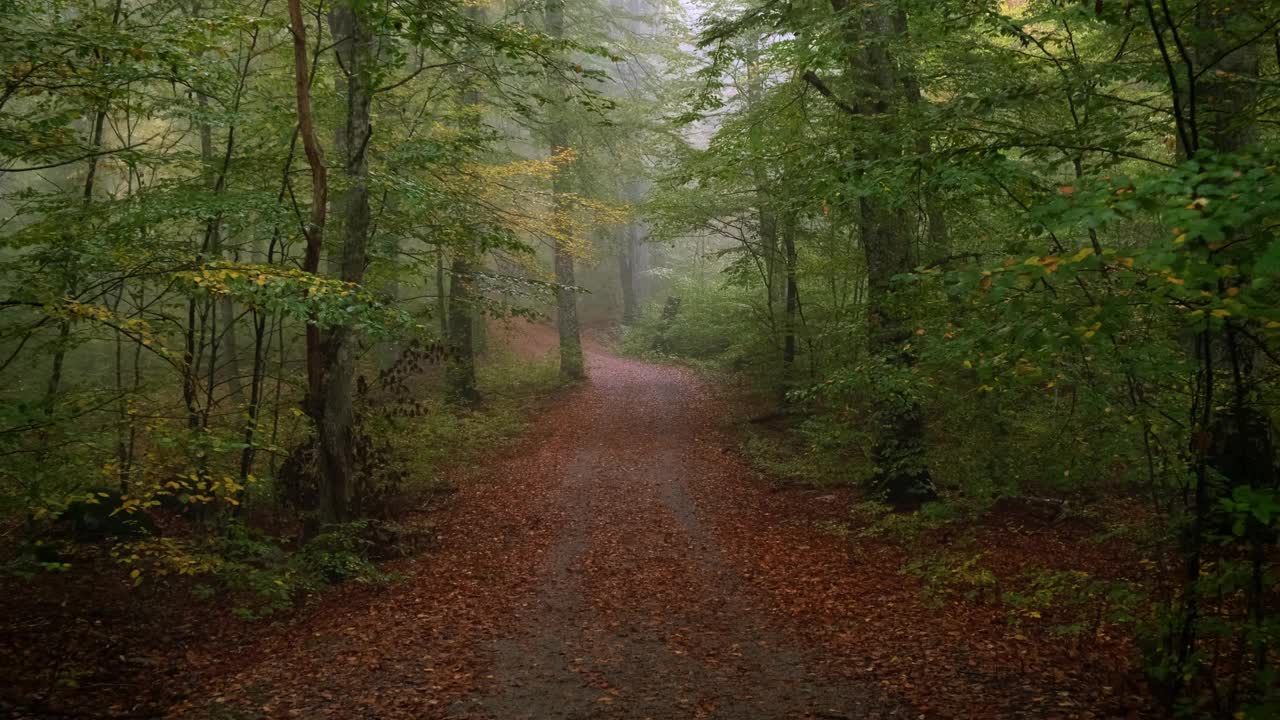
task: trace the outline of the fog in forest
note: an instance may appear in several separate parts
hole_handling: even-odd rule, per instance
[[[1280,394],[1280,1],[870,0],[0,0],[0,718],[495,718],[1280,718],[1280,467],[1276,436]]]

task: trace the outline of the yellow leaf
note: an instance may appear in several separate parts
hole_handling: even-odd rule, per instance
[[[1077,252],[1072,258],[1071,262],[1079,262],[1092,255],[1094,251],[1092,247],[1086,247]]]
[[[1223,318],[1229,317],[1231,314],[1228,310],[1220,308],[1211,311],[1211,313],[1214,317]]]

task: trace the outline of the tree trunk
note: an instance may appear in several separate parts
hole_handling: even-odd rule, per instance
[[[753,158],[751,166],[758,227],[759,254],[764,263],[763,278],[771,344],[777,348],[777,307],[783,291],[783,282],[779,282],[778,273],[784,269],[784,263],[779,262],[779,222],[771,198],[769,173],[766,164],[759,156],[764,154],[767,143],[762,125],[755,122],[749,132],[749,141]],[[747,90],[745,94],[748,109],[762,100],[764,93],[763,78],[756,67],[759,51],[757,47],[751,47],[747,59]]]
[[[477,387],[473,326],[473,318],[475,302],[473,290],[474,284],[474,267],[466,257],[460,255],[452,262],[449,304],[449,347],[450,353],[447,371],[450,400],[473,406],[482,400]]]
[[[340,201],[343,240],[337,266],[341,281],[362,283],[366,264],[370,216],[367,150],[372,131],[369,111],[372,93],[371,34],[357,8],[358,0],[345,0],[332,11],[330,21],[335,43],[335,50],[346,79],[346,120],[342,148],[347,187]],[[319,434],[322,481],[320,496],[320,520],[326,524],[349,520],[355,489],[355,411],[353,407],[357,334],[353,326],[342,324],[331,328],[324,336],[324,379],[322,421]]]
[[[914,358],[903,349],[912,334],[906,320],[895,306],[892,277],[911,270],[917,262],[903,212],[881,193],[871,189],[860,200],[860,225],[868,279],[868,349],[872,358],[886,364],[891,387],[880,387],[873,402],[877,438],[873,450],[876,469],[872,487],[894,505],[914,506],[935,496],[925,451],[925,428],[923,412],[909,389],[899,387],[899,371],[911,367]],[[860,160],[867,162],[900,156],[905,148],[892,146],[893,131],[885,126],[893,121],[903,92],[894,61],[887,49],[887,40],[906,29],[906,17],[896,18],[882,2],[874,0],[852,11],[846,20],[850,76],[865,93],[852,110],[880,133],[880,142],[865,143],[857,150]],[[847,8],[847,0],[832,0],[833,9],[843,13]]]
[[[785,303],[783,357],[784,377],[783,381],[784,391],[793,378],[792,374],[797,354],[797,320],[799,305],[799,299],[797,279],[797,251],[795,241],[795,223],[788,218],[784,223],[780,234],[783,246],[785,269]]]
[[[439,324],[439,330],[442,337],[448,337],[449,333],[448,300],[448,292],[446,281],[444,250],[442,246],[436,247],[435,260],[436,311]]]
[[[555,273],[560,356],[560,376],[567,381],[580,380],[586,376],[578,320],[574,258],[568,246],[566,236],[570,230],[567,223],[559,222],[554,243],[554,269]],[[565,118],[566,100],[562,81],[553,69],[551,79],[553,99],[549,136],[549,151],[554,157],[569,150],[567,124]],[[567,169],[562,167],[557,171],[553,180],[554,210],[558,218],[564,218],[570,211],[568,197],[572,189],[572,180]],[[548,0],[545,7],[544,23],[547,34],[556,39],[564,37],[564,0]]]
[[[1206,327],[1196,338],[1198,400],[1192,436],[1194,486],[1190,525],[1184,536],[1184,588],[1180,599],[1182,624],[1175,651],[1179,666],[1169,700],[1176,700],[1183,690],[1183,669],[1194,669],[1202,618],[1203,548],[1207,543],[1219,497],[1231,495],[1236,487],[1273,492],[1280,481],[1271,421],[1257,403],[1259,380],[1255,377],[1252,345],[1246,339],[1248,321],[1228,317],[1219,331]],[[1163,18],[1185,65],[1183,78],[1171,74],[1171,82],[1185,83],[1173,92],[1181,146],[1189,157],[1204,149],[1223,154],[1238,153],[1256,144],[1259,138],[1258,109],[1261,57],[1257,34],[1251,43],[1240,41],[1255,30],[1241,31],[1251,17],[1262,17],[1255,1],[1202,3],[1197,8],[1196,44],[1186,50],[1177,21],[1162,3]],[[1249,517],[1244,538],[1250,545],[1254,579],[1245,596],[1250,626],[1247,645],[1242,640],[1239,651],[1252,650],[1253,677],[1264,683],[1270,650],[1265,627],[1264,588],[1259,582],[1264,548],[1275,544],[1266,527]],[[1227,247],[1253,235],[1257,228],[1237,227],[1227,229]],[[1249,278],[1234,272],[1218,280],[1218,292],[1249,282]],[[1231,712],[1238,701],[1233,692],[1224,711]],[[1156,9],[1148,2],[1147,9],[1155,25]],[[1215,473],[1225,479],[1225,485],[1214,480]],[[1230,263],[1228,255],[1217,262]],[[1240,656],[1232,662],[1247,662]]]
[[[319,271],[327,208],[327,170],[314,125],[310,99],[309,61],[305,27],[301,7],[301,0],[288,0],[288,8],[293,39],[295,88],[299,128],[312,180],[312,204],[306,234],[306,247],[302,270],[316,275]],[[305,406],[324,442],[325,414],[325,359],[319,326],[309,322],[306,329],[306,363],[308,386]],[[321,462],[321,482],[326,494],[331,484],[327,478],[328,466]],[[321,515],[327,510],[332,515],[331,503],[321,498]]]
[[[1255,43],[1240,44],[1229,28],[1256,8],[1252,2],[1232,2],[1228,8],[1209,1],[1200,7],[1199,23],[1203,44],[1196,48],[1195,56],[1205,63],[1194,69],[1201,77],[1189,90],[1196,98],[1197,116],[1192,116],[1194,149],[1207,148],[1220,153],[1239,153],[1257,143],[1259,136],[1256,107],[1260,96],[1260,49]],[[1235,486],[1244,485],[1254,488],[1275,487],[1277,480],[1270,423],[1252,401],[1257,382],[1254,376],[1254,356],[1242,334],[1242,321],[1228,319],[1214,341],[1215,350],[1230,369],[1233,386],[1230,404],[1218,412],[1209,430],[1214,442],[1208,462]],[[1249,235],[1251,228],[1232,228],[1231,236]],[[1232,285],[1242,282],[1240,277],[1226,277],[1222,282]]]
[[[70,344],[71,320],[61,320],[58,325],[58,339],[55,344],[51,370],[47,385],[43,404],[46,412],[52,412],[57,397],[61,390],[66,355]],[[107,108],[104,106],[95,112],[91,128],[90,146],[96,150],[103,146]],[[99,157],[95,155],[89,158],[85,181],[83,185],[82,196],[83,202],[87,205],[93,201]],[[67,297],[72,296],[77,274],[74,260],[69,258],[66,277]],[[117,21],[121,7],[117,2],[116,15]]]
[[[475,334],[476,309],[475,274],[479,253],[476,239],[464,236],[462,244],[455,253],[450,274],[451,278],[448,314],[448,335],[450,352],[447,373],[450,398],[454,401],[473,406],[481,401],[481,396],[477,388]],[[472,77],[463,93],[462,102],[465,109],[474,111],[477,115],[475,122],[480,125],[480,98],[476,77]],[[483,20],[483,9],[477,5],[469,5],[466,10],[469,20],[479,23]]]
[[[928,163],[932,155],[932,142],[927,128],[921,127],[916,131],[915,150],[920,159],[920,188],[925,212],[927,249],[926,257],[942,257],[946,255],[948,244],[948,231],[942,195],[934,188],[929,187],[927,176],[929,172]],[[902,89],[906,103],[917,108],[923,104],[923,94],[914,64],[907,63],[900,69]],[[894,13],[894,32],[905,39],[908,33],[908,19],[905,11],[900,8]]]
[[[622,297],[622,324],[631,326],[638,318],[639,312],[635,284],[636,239],[637,232],[635,224],[627,224],[622,231],[622,239],[619,250],[620,285]]]

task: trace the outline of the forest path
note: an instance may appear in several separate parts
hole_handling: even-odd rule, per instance
[[[588,355],[590,379],[551,402],[524,443],[491,466],[472,470],[440,520],[440,543],[428,553],[397,568],[407,579],[383,588],[339,591],[305,619],[265,638],[255,656],[214,693],[208,717],[523,718],[895,718],[848,681],[821,672],[822,662],[773,624],[721,551],[715,531],[715,502],[699,502],[706,479],[744,471],[723,450],[708,389],[690,370],[626,360],[594,349]]]
[[[819,676],[805,657],[754,608],[737,575],[725,561],[689,483],[723,461],[709,421],[714,416],[701,385],[688,370],[642,363],[592,351],[589,355],[590,380],[567,402],[570,417],[560,418],[557,433],[567,451],[552,481],[550,500],[557,526],[535,592],[517,610],[519,632],[496,640],[492,684],[453,705],[462,716],[505,718],[733,718],[868,717],[865,705],[848,686]]]

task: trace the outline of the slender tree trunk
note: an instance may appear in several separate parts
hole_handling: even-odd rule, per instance
[[[249,404],[246,409],[246,421],[243,434],[244,447],[241,452],[240,473],[242,484],[252,474],[256,457],[258,428],[264,394],[270,339],[269,314],[255,308],[252,313],[254,333],[253,362],[251,371]],[[281,175],[281,183],[276,200],[281,203],[288,192],[290,175],[295,158],[297,136],[295,132]],[[274,228],[266,249],[264,260],[269,266],[276,262],[276,249],[283,233],[278,223]]]
[[[450,398],[454,401],[470,405],[477,403],[482,399],[477,387],[473,334],[474,294],[474,267],[465,257],[459,256],[452,262],[449,307],[449,342],[450,354],[447,372]]]
[[[218,306],[215,316],[221,317],[222,327],[215,332],[215,340],[212,345],[214,355],[210,362],[212,371],[216,369],[230,386],[231,396],[243,400],[244,391],[239,372],[239,351],[235,325],[235,306],[229,295],[216,299]],[[220,170],[209,181],[209,191],[216,195],[225,189],[228,169],[235,144],[235,129],[233,125],[228,131]],[[214,258],[221,259],[223,254],[222,217],[219,213],[207,220],[206,233],[209,252]],[[200,126],[200,141],[201,159],[207,170],[211,168],[214,162],[212,126],[203,120]],[[203,112],[208,110],[208,97],[202,93],[197,93],[197,102]],[[234,104],[238,108],[240,88],[237,88]],[[222,368],[217,368],[219,355],[222,359]],[[211,381],[216,379],[216,375],[210,374]],[[247,63],[244,72],[248,72]],[[196,15],[200,14],[197,6]]]
[[[58,323],[58,335],[43,404],[47,413],[51,412],[59,394],[63,377],[66,354],[71,330],[71,321],[63,320]]]
[[[754,158],[751,166],[756,204],[757,234],[760,247],[758,251],[764,262],[763,278],[771,344],[777,348],[777,308],[784,292],[784,281],[779,281],[779,273],[784,271],[784,263],[780,262],[779,241],[779,221],[771,196],[771,186],[768,169],[764,160],[759,157],[764,154],[767,145],[762,124],[754,123],[749,132],[749,140]],[[748,108],[760,102],[764,94],[764,81],[755,66],[759,53],[758,48],[753,47],[749,52],[746,100]]]
[[[637,285],[640,249],[646,235],[645,225],[638,221],[632,221],[623,227],[619,256],[620,285],[622,296],[622,321],[624,325],[632,324],[639,320],[640,312],[640,293]],[[624,198],[629,205],[633,206],[642,200],[645,192],[643,181],[628,181],[624,189]]]
[[[55,345],[50,374],[46,387],[44,406],[47,410],[51,410],[61,389],[66,356],[68,350],[71,327],[71,320],[61,320],[58,326],[58,339]],[[90,144],[93,149],[99,149],[103,146],[107,108],[103,107],[94,113],[91,131]],[[98,156],[93,156],[88,161],[86,176],[82,189],[82,200],[87,205],[93,201],[98,165]],[[68,256],[67,283],[68,297],[72,294],[76,281],[75,261]],[[119,4],[117,4],[117,19],[119,12]]]
[[[363,281],[366,263],[370,218],[369,186],[367,151],[372,132],[369,112],[372,94],[372,40],[370,31],[357,8],[359,0],[344,0],[330,15],[340,66],[344,69],[347,83],[347,106],[343,151],[347,187],[340,202],[343,236],[339,265],[340,279],[357,284]],[[349,519],[355,490],[355,410],[353,406],[357,333],[351,325],[337,325],[327,333],[324,342],[325,365],[322,422],[320,428],[320,452],[323,480],[320,502],[321,522],[342,522]]]
[[[793,378],[792,374],[797,354],[797,318],[799,306],[799,296],[797,280],[797,250],[795,242],[795,223],[788,218],[784,223],[780,234],[783,245],[785,269],[785,302],[783,351],[784,391]]]
[[[293,37],[295,88],[299,129],[312,180],[312,203],[306,234],[306,244],[302,267],[304,271],[313,274],[318,274],[323,246],[327,207],[328,184],[326,163],[315,130],[310,98],[309,64],[306,41],[306,30],[301,9],[301,0],[289,0],[290,27]],[[319,328],[313,323],[308,323],[306,335],[306,364],[308,380],[308,395],[306,403],[308,411],[319,426],[322,415],[323,355],[321,350]]]
[[[622,239],[619,250],[619,260],[620,282],[622,298],[622,321],[624,325],[631,325],[638,319],[639,311],[635,283],[636,241],[637,230],[635,224],[629,224],[622,229]]]
[[[311,107],[308,51],[306,40],[306,27],[303,19],[300,0],[287,0],[293,39],[295,89],[299,127],[312,180],[312,204],[306,234],[306,248],[303,260],[303,270],[316,275],[319,271],[327,209],[327,170],[315,129]],[[308,386],[305,408],[315,424],[320,437],[321,447],[327,442],[325,410],[325,357],[319,326],[308,322],[306,330],[306,363]],[[329,466],[322,458],[320,471],[322,492],[321,507],[322,521],[333,521],[334,510],[331,500],[326,499],[332,492],[333,483],[329,476]],[[277,400],[279,393],[279,380],[277,386]]]
[[[579,380],[586,376],[578,319],[574,259],[565,237],[570,231],[566,224],[560,221],[554,244],[554,269],[555,273],[560,356],[560,376],[567,380]],[[550,153],[555,157],[569,150],[567,122],[564,117],[566,102],[562,79],[555,73],[551,78],[554,99],[549,136]],[[571,210],[568,198],[572,190],[572,180],[567,168],[560,168],[553,179],[554,211],[558,219],[566,217]],[[548,0],[545,6],[545,30],[552,38],[562,38],[564,34],[564,0]]]
[[[446,280],[444,250],[443,246],[438,246],[435,253],[436,307],[440,333],[442,337],[448,337],[449,333],[448,298],[448,289],[446,285]]]
[[[777,272],[780,265],[777,261],[778,251],[778,223],[768,198],[766,174],[762,166],[758,162],[754,170],[756,185],[758,234],[764,266],[763,278],[766,304],[770,333],[770,344],[776,349],[777,345],[776,322],[776,310],[780,284],[777,280]]]
[[[477,388],[475,334],[477,298],[475,291],[475,276],[480,254],[475,238],[467,238],[455,252],[450,274],[449,321],[448,333],[450,353],[447,370],[449,391],[452,400],[470,405],[477,404],[482,398]],[[475,113],[475,118],[468,118],[479,126],[483,121],[480,115],[480,96],[476,78],[472,77],[462,96],[464,109]],[[478,23],[483,21],[483,10],[477,5],[469,5],[466,10],[469,20]]]

